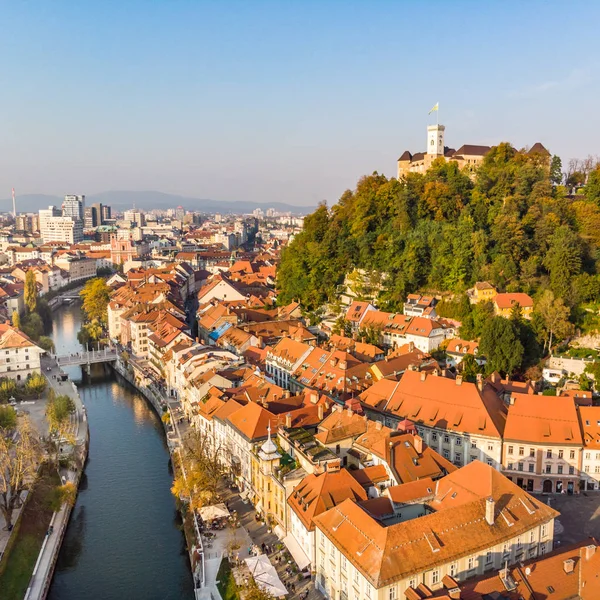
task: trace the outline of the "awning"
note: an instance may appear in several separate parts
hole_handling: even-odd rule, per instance
[[[276,597],[286,596],[288,592],[285,586],[278,577],[277,572],[266,555],[262,554],[258,556],[246,558],[245,561],[248,566],[250,573],[259,587]]]
[[[297,564],[300,570],[302,570],[308,566],[311,562],[300,545],[297,541],[292,534],[289,534],[283,538],[283,542],[287,548]]]
[[[219,504],[205,507],[203,507],[199,510],[200,516],[204,522],[215,520],[214,519],[229,517],[230,514],[226,507],[223,503]]]
[[[242,500],[248,499],[250,497],[251,493],[251,491],[249,490],[245,490],[239,493],[239,494]]]
[[[276,525],[273,529],[273,534],[274,532],[281,541],[285,536],[285,532],[281,526],[280,525]]]

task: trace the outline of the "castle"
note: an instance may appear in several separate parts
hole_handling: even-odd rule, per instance
[[[492,147],[487,146],[465,144],[457,150],[444,146],[444,139],[445,125],[436,124],[427,126],[427,151],[411,154],[407,149],[398,160],[398,180],[410,172],[424,173],[429,169],[433,161],[443,156],[446,161],[457,161],[459,168],[468,167],[469,170],[474,171]]]
[[[444,139],[445,125],[436,124],[427,126],[427,151],[412,154],[407,150],[401,155],[397,162],[399,180],[411,172],[424,173],[429,169],[434,160],[443,157],[447,161],[457,161],[459,169],[466,168],[473,174],[491,148],[490,146],[466,144],[455,150],[444,145]],[[540,142],[536,142],[529,150],[524,150],[529,154],[540,154],[544,160],[550,161],[550,153]]]

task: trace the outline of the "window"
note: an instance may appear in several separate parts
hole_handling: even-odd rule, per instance
[[[432,573],[432,577],[431,582],[432,580],[432,585],[436,585],[439,581],[439,574],[440,576],[439,570],[434,570]]]
[[[519,455],[522,456],[524,455],[524,447],[519,447]]]
[[[355,584],[359,584],[359,573],[358,569],[354,569],[353,577],[354,581]]]
[[[524,464],[523,462],[519,462],[518,465],[518,469],[519,471],[523,471],[524,469]]]
[[[600,473],[600,466],[595,466],[595,471],[593,471],[597,474]]]
[[[486,552],[486,556],[485,561],[486,565],[492,564],[493,560],[493,555],[491,551]]]
[[[532,473],[534,472],[534,467],[536,466],[532,463],[531,462],[528,466],[529,468],[529,472]]]
[[[585,454],[585,458],[586,460],[590,460],[591,458],[591,454],[590,452],[586,452]]]
[[[324,547],[325,543],[325,536],[323,532],[321,532],[320,535],[320,545]]]
[[[575,458],[575,450],[570,450],[570,458],[573,459]]]
[[[533,530],[531,530],[530,533],[530,543],[534,541],[534,539],[535,535]]]
[[[367,583],[365,586],[365,594],[367,598],[371,598],[371,588],[370,584]]]
[[[393,586],[389,588],[389,600],[396,600],[397,596],[397,587],[395,586]]]
[[[341,558],[341,570],[344,572],[346,572],[347,568],[347,560],[343,555]]]
[[[513,454],[513,446],[508,446],[508,454]]]
[[[504,543],[503,548],[503,555],[506,555],[510,554],[510,548],[508,543]]]
[[[449,459],[450,457],[449,451],[447,450],[443,450],[443,454],[444,458]]]
[[[584,470],[587,473],[589,473],[590,469],[589,465],[585,465]]]
[[[488,445],[488,451],[493,451],[494,449],[493,445],[489,444]]]
[[[539,551],[540,555],[544,555],[546,551],[546,543],[541,543],[540,545],[540,549]]]
[[[409,580],[409,587],[411,588],[415,588],[417,587],[417,583],[416,579],[413,579]]]
[[[516,545],[517,549],[523,548],[522,547],[522,542],[520,537],[518,537],[516,543]]]
[[[450,439],[448,435],[444,435],[444,443],[450,443]]]
[[[562,449],[558,451],[558,458],[561,459],[563,458],[564,454],[564,453]]]
[[[573,466],[569,466],[569,474],[572,475],[574,474],[574,468]]]
[[[549,449],[547,451],[547,458],[552,458],[552,451],[553,450]]]
[[[457,571],[457,564],[455,563],[453,563],[450,565],[449,574],[451,577],[456,577]]]
[[[459,464],[462,460],[462,455],[460,453],[456,453],[455,456],[455,462],[459,462]]]
[[[563,472],[563,467],[562,465],[558,465],[557,470],[558,474],[562,474]]]
[[[469,557],[468,560],[468,569],[469,571],[474,569],[475,567],[475,562],[474,557]]]
[[[477,448],[477,444],[476,442],[472,442],[471,445],[472,448]]]
[[[436,432],[432,432],[432,441],[437,441],[437,434]]]
[[[456,438],[455,442],[457,446],[458,446],[462,445],[462,438]]]
[[[535,456],[535,450],[534,448],[530,448],[529,455],[530,457],[534,458]]]
[[[513,470],[513,463],[511,462],[510,464],[509,462],[507,466],[508,470]]]
[[[549,464],[545,466],[545,472],[549,474],[551,473],[551,465]]]

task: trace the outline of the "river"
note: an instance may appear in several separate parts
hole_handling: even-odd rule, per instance
[[[164,433],[158,417],[140,394],[126,382],[117,377],[108,366],[95,365],[90,376],[82,375],[80,367],[68,369],[69,374],[78,386],[82,400],[87,409],[90,432],[89,458],[81,483],[79,495],[66,533],[48,598],[52,600],[170,600],[193,599],[193,586],[181,523],[170,488],[172,479]],[[75,352],[82,349],[76,339],[82,318],[79,305],[64,306],[55,311],[52,336],[58,353]]]

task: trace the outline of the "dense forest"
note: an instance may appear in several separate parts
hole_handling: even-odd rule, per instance
[[[283,252],[278,274],[279,301],[299,300],[306,311],[316,311],[326,303],[336,301],[338,286],[355,268],[382,275],[377,302],[381,309],[400,312],[407,293],[421,292],[440,293],[445,298],[438,306],[438,314],[462,321],[461,337],[479,340],[489,359],[499,351],[498,360],[489,360],[489,367],[506,372],[523,371],[536,364],[553,343],[570,336],[577,326],[587,331],[597,329],[600,287],[600,164],[583,173],[563,174],[560,159],[545,153],[518,151],[504,142],[490,151],[472,178],[455,163],[439,158],[425,174],[409,174],[402,182],[376,173],[360,179],[354,191],[347,190],[330,210],[324,203],[305,219],[304,229]],[[491,305],[470,306],[464,292],[477,281],[489,281],[501,291],[522,291],[534,297],[536,308],[532,321],[524,322],[517,309],[511,319],[494,318]],[[579,186],[577,193],[572,193],[574,181]]]
[[[506,143],[495,147],[488,153],[473,180],[454,163],[438,159],[425,174],[409,174],[404,182],[375,173],[362,178],[354,191],[347,190],[330,210],[324,203],[305,220],[304,229],[284,251],[278,274],[279,293],[283,303],[297,298],[307,310],[312,310],[335,297],[336,287],[353,268],[387,273],[379,300],[380,307],[398,311],[408,292],[427,291],[461,293],[477,281],[489,281],[503,291],[522,291],[535,296],[548,288],[570,308],[598,297],[600,288],[598,269],[600,238],[600,166],[591,171],[581,194],[569,196],[563,184],[560,160],[547,154],[518,151]]]

